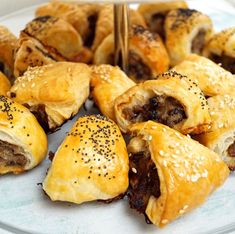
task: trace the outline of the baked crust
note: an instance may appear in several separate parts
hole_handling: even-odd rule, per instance
[[[0,73],[0,95],[2,95],[6,96],[8,91],[10,90],[11,86],[10,82],[6,76],[1,72]]]
[[[128,172],[129,168],[128,163],[128,156],[125,142],[117,126],[113,121],[101,116],[85,116],[78,119],[61,145],[55,154],[53,161],[46,178],[43,183],[43,189],[53,201],[59,200],[73,202],[79,204],[85,202],[96,200],[106,200],[113,199],[121,194],[125,193],[128,186]]]

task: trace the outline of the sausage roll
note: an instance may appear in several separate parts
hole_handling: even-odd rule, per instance
[[[45,130],[53,130],[63,124],[67,120],[76,114],[89,95],[89,87],[91,72],[89,67],[85,64],[65,62],[58,62],[56,63],[39,67],[30,68],[25,72],[23,76],[17,78],[10,91],[10,97],[16,101],[26,106],[34,113],[38,120]]]
[[[213,191],[224,183],[229,174],[229,171],[226,165],[217,154],[195,141],[164,125],[148,121],[149,122],[137,124],[131,127],[132,138],[128,146],[128,150],[130,163],[130,169],[129,176],[130,180],[129,193],[128,195],[130,206],[140,212],[145,214],[150,222],[160,227],[162,227],[186,213],[203,204],[207,198]]]
[[[13,83],[14,79],[13,71],[14,63],[14,50],[16,46],[17,40],[17,39],[6,27],[2,26],[0,26],[0,71],[2,71]]]
[[[157,33],[163,38],[161,39],[165,39],[165,33],[164,26],[166,15],[167,15],[169,11],[176,9],[183,8],[188,8],[187,3],[184,1],[166,1],[168,2],[161,1],[163,2],[151,3],[153,4],[149,3],[140,4],[138,8],[139,13],[143,16],[151,32]]]
[[[57,151],[53,159],[52,164],[46,177],[43,183],[43,189],[52,201],[67,201],[79,204],[85,202],[97,200],[102,200],[106,202],[110,202],[121,197],[123,193],[125,193],[128,187],[128,179],[129,161],[125,142],[116,124],[112,121],[104,117],[97,115],[99,116],[86,116],[78,119]]]
[[[204,49],[204,50],[203,54],[210,59],[216,63],[219,63],[225,69],[229,71],[233,74],[235,74],[235,53],[234,49],[235,39],[235,27],[231,28],[230,28],[223,30],[223,31],[216,34],[211,38]]]
[[[193,133],[198,133],[207,131],[211,120],[206,100],[200,89],[187,77],[172,71],[158,75],[157,80],[146,81],[131,88],[121,95],[115,100],[115,114],[117,122],[123,132],[127,132],[132,123],[143,122],[148,120],[152,120],[169,126],[179,131],[184,134]]]
[[[0,117],[1,121],[0,130],[0,174],[11,173],[17,174],[31,169],[39,164],[45,157],[47,153],[47,138],[45,133],[37,121],[35,117],[31,114],[29,110],[23,106],[11,100],[4,96],[0,96]]]
[[[0,73],[0,95],[2,95],[6,96],[8,91],[10,90],[11,86],[10,82],[6,76],[1,72]]]
[[[125,73],[120,70],[119,67],[114,67],[110,65],[100,65],[98,66],[93,66],[92,68],[91,87],[92,91],[92,95],[94,99],[102,114],[103,114],[113,120],[115,120],[114,107],[114,102],[117,97],[122,94],[130,88],[134,86],[135,84],[132,80],[127,77]]]
[[[166,45],[171,61],[171,65],[173,66],[185,59],[185,57],[191,53],[202,54],[203,49],[205,45],[211,37],[213,32],[213,28],[211,19],[206,15],[198,11],[189,9],[179,9],[170,11],[166,18],[165,23],[166,41]]]
[[[220,155],[225,162],[231,170],[235,171],[235,122],[234,118],[235,114],[235,97],[233,94],[227,95],[229,94],[225,94],[209,98],[208,101],[212,123],[210,131],[199,135],[195,137],[198,140],[203,144]]]
[[[160,73],[167,71],[169,67],[169,58],[167,52],[163,43],[161,39],[158,35],[154,35],[142,26],[133,25],[131,29],[131,33],[129,39],[129,61],[128,74],[135,82],[139,82],[150,79]],[[94,56],[94,64],[104,64],[108,63],[113,64],[114,52],[114,46],[113,33],[105,39],[97,49]]]
[[[235,77],[229,72],[225,70],[210,60],[204,57],[195,54],[191,54],[182,62],[174,67],[173,70],[187,76],[191,79],[198,84],[205,96],[212,96],[229,93],[234,92],[235,82]]]

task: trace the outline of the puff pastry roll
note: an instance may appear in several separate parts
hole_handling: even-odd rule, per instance
[[[10,90],[11,86],[10,82],[6,76],[1,72],[0,73],[0,95],[2,95],[6,96],[8,91]]]
[[[62,144],[57,151],[53,159],[52,164],[46,177],[43,183],[43,188],[47,195],[54,201],[67,201],[79,204],[85,202],[97,200],[102,200],[106,202],[110,202],[121,197],[123,193],[125,193],[128,187],[128,179],[129,161],[125,142],[116,124],[112,121],[104,117],[97,115],[99,116],[87,116],[79,118],[72,128]]]
[[[17,40],[17,39],[6,27],[2,26],[0,26],[0,71],[1,71],[8,77],[9,77],[12,82],[14,81],[13,69],[14,65],[14,50],[16,46]]]
[[[101,65],[97,66],[93,66],[92,69],[91,83],[92,95],[94,99],[95,102],[99,108],[102,114],[109,118],[115,121],[114,106],[114,102],[117,97],[122,94],[130,88],[134,86],[135,84],[132,80],[127,77],[125,73],[120,70],[119,67],[114,67],[110,65]]]
[[[211,19],[206,15],[198,11],[189,9],[178,9],[170,11],[166,18],[165,23],[166,41],[166,45],[171,61],[171,65],[173,66],[185,59],[185,57],[191,53],[202,54],[203,49],[205,45],[211,37],[213,32],[213,28]]]
[[[156,80],[146,81],[131,88],[121,95],[115,100],[115,114],[118,125],[123,132],[127,132],[129,127],[133,124],[139,122],[144,122],[148,120],[152,120],[169,126],[179,131],[184,134],[193,133],[198,133],[207,131],[211,120],[206,100],[200,89],[187,77],[173,71],[169,71],[158,76]]]
[[[130,163],[130,169],[129,176],[130,178],[129,199],[130,206],[140,212],[145,214],[150,221],[157,226],[162,227],[186,213],[203,204],[209,195],[216,189],[223,184],[230,173],[226,165],[217,154],[195,141],[164,125],[148,121],[149,122],[134,125],[131,129],[132,134],[132,138],[128,146],[128,150]]]
[[[37,121],[35,117],[31,114],[29,110],[23,106],[11,100],[4,96],[0,96],[0,118],[1,122],[0,127],[0,148],[1,152],[0,157],[0,174],[12,173],[17,174],[31,169],[39,164],[45,157],[47,153],[47,138],[45,133]]]
[[[10,91],[10,97],[16,101],[26,106],[34,113],[38,120],[45,130],[53,130],[63,124],[67,120],[76,114],[89,95],[89,87],[91,72],[89,67],[85,64],[65,62],[59,62],[39,67],[30,68],[25,72],[23,76],[17,78]]]
[[[209,98],[208,101],[212,123],[210,130],[206,133],[195,136],[195,139],[199,140],[199,142],[203,144],[221,156],[221,157],[228,166],[230,170],[235,171],[235,122],[234,118],[235,114],[235,96],[232,94],[225,94]]]
[[[219,63],[225,69],[229,71],[233,74],[235,74],[235,53],[234,49],[235,39],[235,28],[228,28],[216,34],[214,34],[205,47],[203,53],[204,55],[216,63]]]
[[[210,60],[204,57],[195,54],[191,54],[182,62],[174,67],[172,70],[178,72],[187,76],[191,79],[198,84],[205,96],[212,96],[234,92],[235,83],[235,79],[233,75],[229,72],[225,70]]]
[[[146,80],[151,79],[158,74],[167,71],[169,67],[169,59],[168,54],[164,45],[161,39],[158,35],[154,35],[142,26],[133,25],[131,29],[131,33],[129,37],[129,59],[128,76],[136,82],[141,82]],[[114,52],[114,38],[112,33],[105,39],[97,49],[94,56],[94,64],[113,64]]]
[[[151,32],[157,33],[163,38],[161,39],[165,39],[165,34],[164,25],[166,16],[169,12],[169,11],[180,8],[188,8],[187,3],[184,1],[168,1],[166,2],[162,1],[161,3],[160,1],[156,3],[148,3],[140,4],[138,8],[138,12],[143,16]]]

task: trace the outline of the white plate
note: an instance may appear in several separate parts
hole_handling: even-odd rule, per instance
[[[23,234],[27,233],[50,234],[105,234],[109,233],[116,234],[139,234],[146,233],[163,234],[178,233],[182,234],[215,233],[230,233],[235,230],[235,178],[232,174],[221,189],[214,193],[203,206],[188,214],[169,225],[163,229],[157,229],[155,226],[146,224],[143,216],[130,209],[127,201],[123,200],[107,205],[101,203],[95,202],[79,205],[57,202],[51,202],[44,194],[39,184],[43,181],[47,169],[50,163],[48,159],[35,169],[27,173],[18,176],[10,175],[0,176],[0,234],[7,234],[12,233]],[[215,24],[217,30],[230,26],[235,25],[235,11],[230,8],[227,9],[225,4],[214,6],[213,9],[207,6],[206,2],[198,5],[195,0],[191,5],[211,15]],[[33,18],[34,8],[28,8],[4,17],[0,18],[0,24],[7,26],[17,35],[20,30],[24,28],[25,24]],[[50,150],[54,152],[78,116],[86,114],[99,113],[94,109],[87,112],[83,110],[73,120],[66,123],[61,130],[49,136]],[[218,8],[223,10],[218,13]]]

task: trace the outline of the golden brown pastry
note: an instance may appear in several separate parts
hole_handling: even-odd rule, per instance
[[[203,92],[205,96],[212,96],[234,92],[235,84],[235,77],[229,72],[225,70],[210,60],[204,57],[195,54],[191,54],[182,62],[173,68],[174,71],[178,72],[187,76],[199,85],[200,88]]]
[[[211,19],[206,15],[198,11],[189,9],[179,9],[170,11],[166,18],[165,23],[166,41],[166,45],[170,58],[172,66],[176,65],[186,58],[190,53],[202,54],[203,49],[205,45],[211,37],[213,32],[213,28]]]
[[[28,107],[36,116],[43,127],[47,130],[53,130],[63,124],[67,120],[76,114],[89,95],[89,87],[91,72],[90,68],[86,64],[65,62],[59,62],[39,67],[30,68],[25,72],[23,76],[17,78],[10,91],[10,97],[16,101]]]
[[[200,133],[208,130],[209,125],[211,121],[206,100],[200,89],[187,77],[173,71],[169,71],[158,76],[156,80],[146,81],[131,88],[121,95],[115,100],[115,114],[118,125],[123,132],[127,132],[133,123],[142,122],[152,120],[167,125],[179,131],[184,134],[193,133]]]
[[[95,102],[99,108],[102,114],[109,118],[115,121],[114,106],[114,102],[117,97],[122,94],[130,88],[134,86],[135,84],[132,80],[127,77],[125,73],[120,70],[119,67],[114,67],[110,65],[101,65],[97,66],[93,66],[92,69],[91,83],[92,95],[94,99]]]
[[[183,1],[166,1],[168,2],[161,1],[163,2],[152,3],[148,3],[140,4],[138,8],[138,12],[143,16],[151,32],[157,33],[163,38],[161,39],[165,39],[165,33],[164,26],[166,15],[167,15],[169,11],[176,9],[183,8],[188,8],[187,2]]]
[[[62,144],[56,152],[46,178],[43,183],[43,188],[47,195],[54,201],[67,201],[79,204],[85,202],[97,200],[102,200],[106,202],[110,202],[115,199],[117,199],[125,193],[128,187],[128,179],[129,161],[125,142],[116,124],[112,121],[99,115],[97,116],[86,116],[79,118],[72,128]]]
[[[17,39],[6,27],[2,26],[0,26],[0,71],[1,71],[8,77],[9,77],[12,82],[13,82],[14,78],[13,72],[14,60],[14,50],[16,46]]]
[[[150,221],[157,226],[162,227],[194,209],[203,204],[209,195],[216,189],[221,186],[229,175],[229,171],[226,165],[217,154],[195,141],[164,125],[150,121],[135,125],[131,128],[132,138],[128,146],[128,152],[130,156],[130,179],[129,200],[130,206],[140,212],[145,214]]]
[[[10,90],[11,86],[10,82],[6,76],[1,72],[0,73],[0,95],[2,95],[6,96],[8,91]]]
[[[214,34],[205,47],[203,53],[203,55],[207,57],[216,63],[219,63],[225,69],[229,71],[233,74],[235,74],[235,52],[234,48],[235,42],[235,28],[233,27],[234,28],[229,28],[222,31],[216,34]]]
[[[4,96],[0,96],[0,117],[1,121],[0,128],[0,149],[1,153],[0,158],[0,174],[12,173],[17,174],[31,169],[39,164],[45,157],[47,153],[47,139],[46,135],[34,116],[32,115],[28,109]]]
[[[200,142],[221,156],[221,157],[231,170],[234,171],[235,169],[235,122],[234,118],[235,114],[235,96],[232,94],[225,94],[209,98],[208,101],[212,123],[211,127],[209,131],[196,137]]]
[[[129,59],[128,76],[136,82],[141,82],[152,78],[158,74],[167,71],[169,67],[169,58],[167,52],[163,43],[161,39],[158,35],[154,35],[142,26],[133,25],[131,29],[131,33],[129,39]],[[94,64],[113,64],[114,52],[114,38],[112,33],[105,39],[97,49],[94,56]]]

